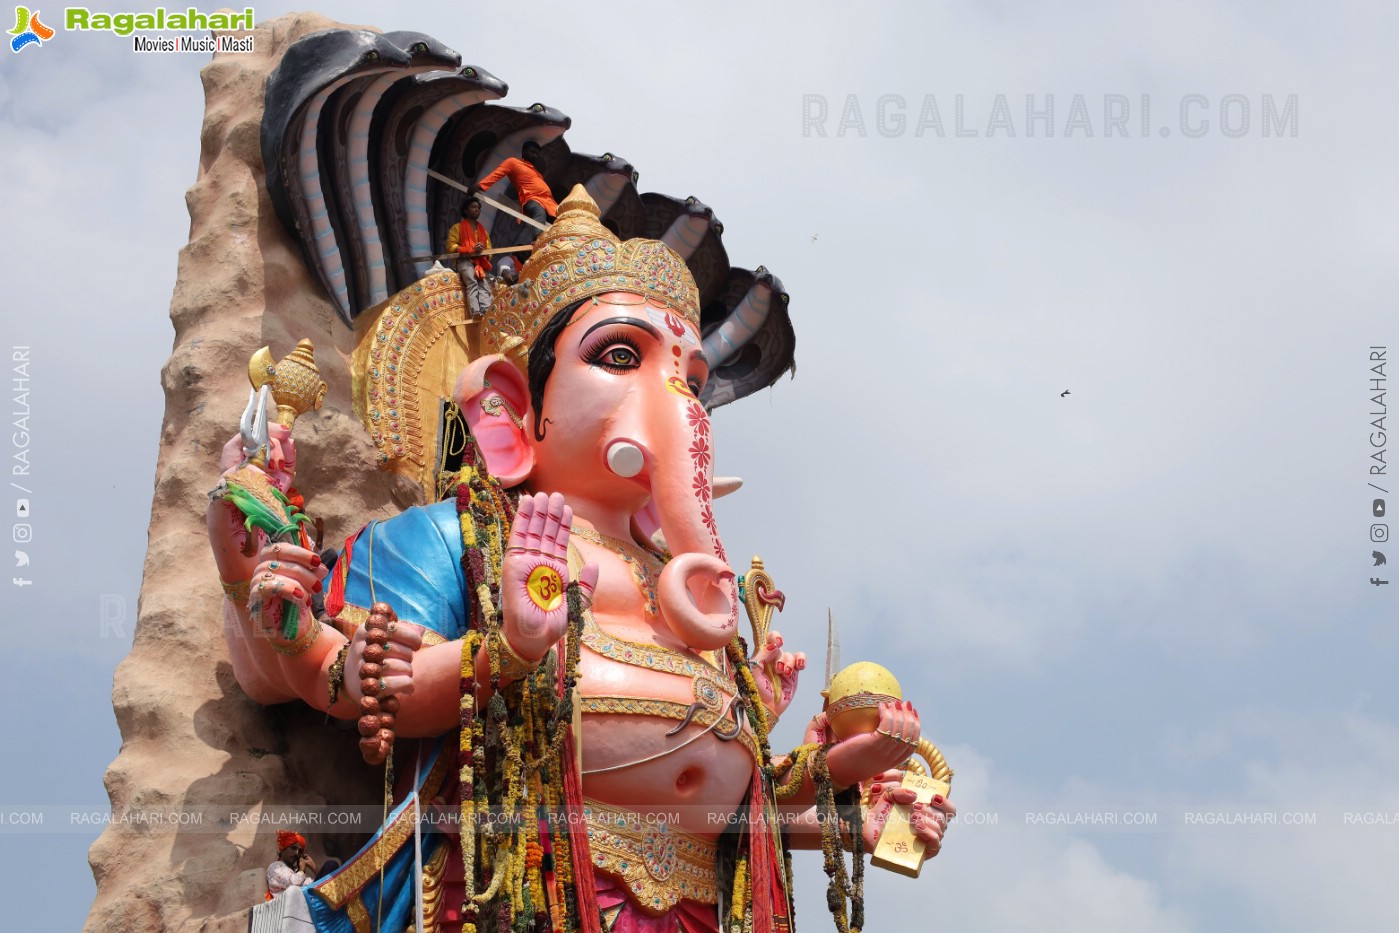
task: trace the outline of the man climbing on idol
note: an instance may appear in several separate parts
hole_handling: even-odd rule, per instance
[[[538,142],[528,141],[522,147],[522,158],[506,158],[490,173],[483,178],[474,186],[474,190],[484,192],[503,178],[508,177],[516,192],[522,212],[542,228],[553,221],[558,211],[558,206],[547,183],[541,174],[542,150]],[[532,242],[538,231],[526,226],[522,232],[525,239],[521,242]]]

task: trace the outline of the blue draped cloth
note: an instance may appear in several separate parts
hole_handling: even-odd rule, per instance
[[[345,586],[345,605],[367,609],[375,602],[388,602],[400,619],[421,625],[448,641],[464,636],[470,616],[464,596],[463,547],[456,503],[450,500],[429,506],[412,508],[393,518],[368,524],[354,540]],[[333,873],[306,890],[307,902],[317,930],[326,933],[360,933],[354,919],[359,916],[361,930],[366,916],[372,928],[397,931],[412,926],[414,917],[415,859],[412,829],[412,796],[396,805],[386,822],[360,850]],[[441,756],[453,754],[442,738],[427,740],[417,789],[421,791],[436,767],[439,780],[447,763]],[[442,832],[423,826],[425,863],[449,840]],[[335,907],[333,901],[353,887],[356,892]]]
[[[468,620],[464,596],[464,577],[461,565],[462,537],[456,503],[450,500],[424,507],[415,507],[391,519],[370,523],[358,536],[352,548],[352,561],[346,578],[345,599],[350,604],[368,609],[374,602],[385,602],[392,606],[398,618],[421,625],[451,640],[464,635]]]

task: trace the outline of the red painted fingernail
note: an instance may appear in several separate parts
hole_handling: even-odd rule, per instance
[[[944,800],[943,796],[939,794],[934,794],[932,799],[935,804],[943,804]]]
[[[321,559],[318,555],[313,554],[310,559],[310,563],[312,567],[318,567],[322,564]]]
[[[299,587],[292,590],[292,594],[293,598],[298,599],[304,598],[304,594]]]
[[[316,581],[313,585],[313,592],[320,593],[323,589],[321,581]]]

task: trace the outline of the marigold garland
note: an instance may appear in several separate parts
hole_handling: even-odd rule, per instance
[[[838,933],[860,933],[864,923],[863,894],[864,849],[862,824],[857,787],[837,795],[827,762],[830,745],[823,745],[814,751],[809,760],[809,767],[816,791],[816,811],[822,839],[823,867],[828,878],[827,905],[834,919]],[[848,813],[854,864],[853,881],[846,871],[841,834],[841,809]],[[844,807],[837,805],[837,796],[843,796],[847,802]]]
[[[785,764],[778,769],[774,788],[776,797],[779,801],[784,801],[796,796],[804,784],[812,754],[821,747],[816,742],[797,747],[787,756]]]

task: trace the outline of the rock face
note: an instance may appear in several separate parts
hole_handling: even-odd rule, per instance
[[[265,866],[276,858],[275,826],[234,817],[256,817],[263,807],[378,802],[383,773],[360,762],[353,734],[337,734],[319,714],[298,703],[267,709],[248,700],[234,679],[223,637],[223,602],[205,532],[206,493],[217,482],[219,449],[234,434],[248,393],[247,360],[263,344],[281,358],[304,336],[313,341],[322,375],[332,388],[322,411],[305,416],[296,427],[300,487],[307,495],[306,511],[325,520],[327,544],[337,544],[371,517],[392,515],[410,503],[374,465],[375,452],[351,410],[348,361],[353,335],[335,314],[272,210],[265,188],[259,134],[265,81],[289,43],[310,32],[340,25],[315,14],[291,14],[255,28],[255,54],[218,54],[201,73],[206,99],[197,179],[185,196],[192,222],[170,308],[176,340],[161,377],[167,399],[134,645],[116,672],[112,700],[124,744],[105,776],[114,820],[89,851],[98,893],[85,927],[90,933],[247,929],[232,917],[263,898]],[[316,860],[350,854],[363,838],[346,833],[308,836]],[[183,812],[185,824],[140,822],[142,813]]]

